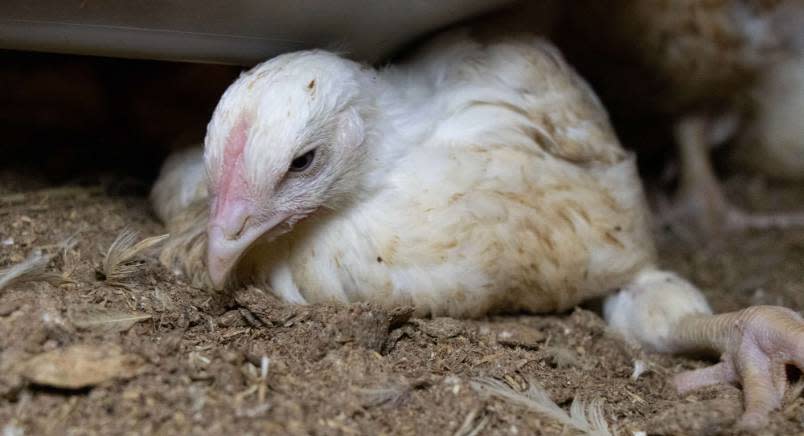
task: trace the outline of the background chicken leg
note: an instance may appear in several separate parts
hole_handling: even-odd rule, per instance
[[[804,212],[780,212],[768,213],[746,212],[732,205],[726,198],[712,168],[709,149],[713,138],[717,136],[718,122],[707,116],[692,116],[684,119],[676,125],[676,140],[678,144],[681,164],[681,175],[680,186],[674,209],[670,213],[671,221],[686,220],[705,234],[711,236],[734,230],[781,228],[797,226],[804,226]]]

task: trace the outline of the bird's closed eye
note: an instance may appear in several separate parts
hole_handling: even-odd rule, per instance
[[[309,168],[313,161],[315,156],[315,149],[313,149],[293,159],[289,167],[289,171],[296,172],[300,172],[305,170]]]

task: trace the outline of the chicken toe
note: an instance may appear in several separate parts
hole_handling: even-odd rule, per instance
[[[681,320],[675,330],[674,337],[678,349],[697,350],[715,350],[722,353],[721,362],[710,367],[686,372],[676,376],[673,381],[676,388],[681,394],[707,385],[721,383],[738,383],[743,387],[745,411],[738,424],[741,428],[752,429],[762,427],[767,420],[768,413],[779,408],[788,385],[786,366],[790,364],[804,370],[804,319],[797,313],[786,308],[771,306],[754,306],[741,311],[718,315],[693,315]]]

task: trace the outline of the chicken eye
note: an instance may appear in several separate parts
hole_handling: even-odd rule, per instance
[[[297,157],[291,162],[290,166],[289,171],[296,172],[300,172],[306,170],[312,163],[315,156],[315,148]]]

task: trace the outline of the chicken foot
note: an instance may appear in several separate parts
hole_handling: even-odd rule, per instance
[[[674,377],[673,384],[681,394],[709,385],[721,383],[741,384],[744,394],[745,411],[736,425],[745,429],[756,429],[765,425],[769,412],[779,408],[788,385],[786,366],[793,365],[804,371],[804,320],[798,313],[786,308],[774,306],[754,306],[736,312],[714,315],[699,290],[675,274],[656,270],[648,270],[642,272],[627,286],[606,301],[604,312],[608,323],[628,339],[636,341],[655,351],[678,353],[712,353],[721,355],[721,362],[706,368],[684,372]]]
[[[756,429],[765,425],[769,412],[779,408],[788,385],[786,366],[793,365],[804,370],[804,319],[797,313],[787,308],[771,306],[754,306],[740,311],[717,315],[691,315],[680,320],[674,330],[673,336],[679,350],[691,350],[714,351],[722,353],[721,362],[707,368],[689,371],[677,375],[672,381],[676,388],[682,394],[701,387],[721,383],[738,383],[743,386],[745,411],[738,424],[743,429]]]

